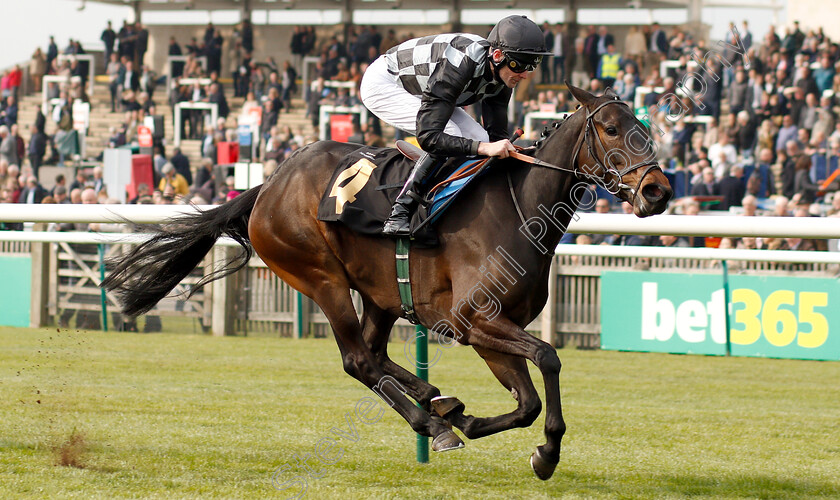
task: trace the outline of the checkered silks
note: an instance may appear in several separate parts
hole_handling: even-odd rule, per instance
[[[409,40],[389,50],[385,55],[389,73],[396,76],[398,81],[409,93],[419,96],[426,92],[438,80],[445,80],[446,85],[459,90],[456,105],[463,106],[471,104],[496,94],[503,89],[504,85],[494,80],[487,58],[489,43],[482,37],[471,34],[440,34]],[[445,65],[447,71],[441,71]],[[442,65],[445,60],[448,64]]]

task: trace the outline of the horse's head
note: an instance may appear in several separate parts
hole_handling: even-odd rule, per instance
[[[621,199],[632,204],[636,216],[643,217],[663,213],[673,193],[668,180],[658,165],[648,129],[636,118],[630,107],[623,103],[609,88],[603,96],[597,97],[584,90],[569,85],[570,92],[582,105],[576,113],[585,113],[584,125],[575,147],[573,166],[580,174],[597,182]]]

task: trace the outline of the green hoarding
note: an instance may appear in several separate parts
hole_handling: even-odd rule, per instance
[[[4,283],[0,290],[0,326],[30,327],[31,290],[31,256],[2,256],[0,260],[0,275]]]
[[[601,284],[601,348],[615,350],[722,355],[726,354],[726,299],[721,275],[635,272],[604,272]],[[732,355],[799,359],[840,360],[840,282],[835,279],[779,277],[729,276],[731,306],[729,315],[731,348]]]

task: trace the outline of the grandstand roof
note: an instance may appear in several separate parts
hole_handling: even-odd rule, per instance
[[[508,0],[87,0],[92,2],[126,6],[136,6],[145,11],[178,10],[227,10],[248,8],[252,10],[307,9],[341,9],[352,10],[375,9],[497,9],[506,8],[529,9],[555,9],[578,8],[596,9],[603,8],[624,8],[631,7],[649,9],[672,8],[686,8],[693,0]],[[730,5],[730,0],[713,0],[715,4],[723,4]],[[756,0],[750,0],[747,5],[755,4]],[[701,4],[710,2],[699,0]],[[739,5],[746,4],[740,0]]]

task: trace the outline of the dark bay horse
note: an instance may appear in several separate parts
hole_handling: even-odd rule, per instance
[[[262,186],[249,190],[226,204],[203,213],[178,217],[158,228],[160,232],[121,261],[102,285],[120,295],[125,314],[131,316],[146,312],[196,266],[223,234],[233,237],[246,249],[242,256],[207,281],[245,267],[252,247],[274,273],[318,304],[330,322],[346,372],[382,396],[419,434],[433,437],[433,450],[441,451],[464,446],[451,425],[472,439],[513,428],[531,426],[543,406],[525,364],[530,359],[543,375],[546,403],[545,442],[532,454],[530,464],[539,478],[548,480],[557,465],[565,424],[562,416],[559,383],[560,362],[555,348],[522,329],[541,313],[548,296],[548,275],[553,252],[581,199],[576,187],[597,181],[633,205],[636,216],[643,217],[663,212],[672,193],[666,177],[658,168],[649,145],[635,146],[628,139],[635,134],[649,142],[649,134],[626,105],[610,92],[600,98],[571,87],[581,107],[546,138],[533,154],[542,164],[530,164],[514,159],[498,160],[485,177],[468,189],[437,227],[441,244],[437,248],[412,250],[410,262],[415,312],[422,324],[465,345],[471,345],[517,402],[517,409],[504,415],[481,418],[465,414],[463,404],[454,397],[440,397],[440,391],[394,363],[386,354],[391,327],[401,313],[395,266],[395,242],[390,239],[359,235],[341,225],[317,220],[318,203],[339,160],[360,146],[323,141],[302,148],[278,167]],[[351,300],[351,289],[361,294],[364,310],[360,321]]]

